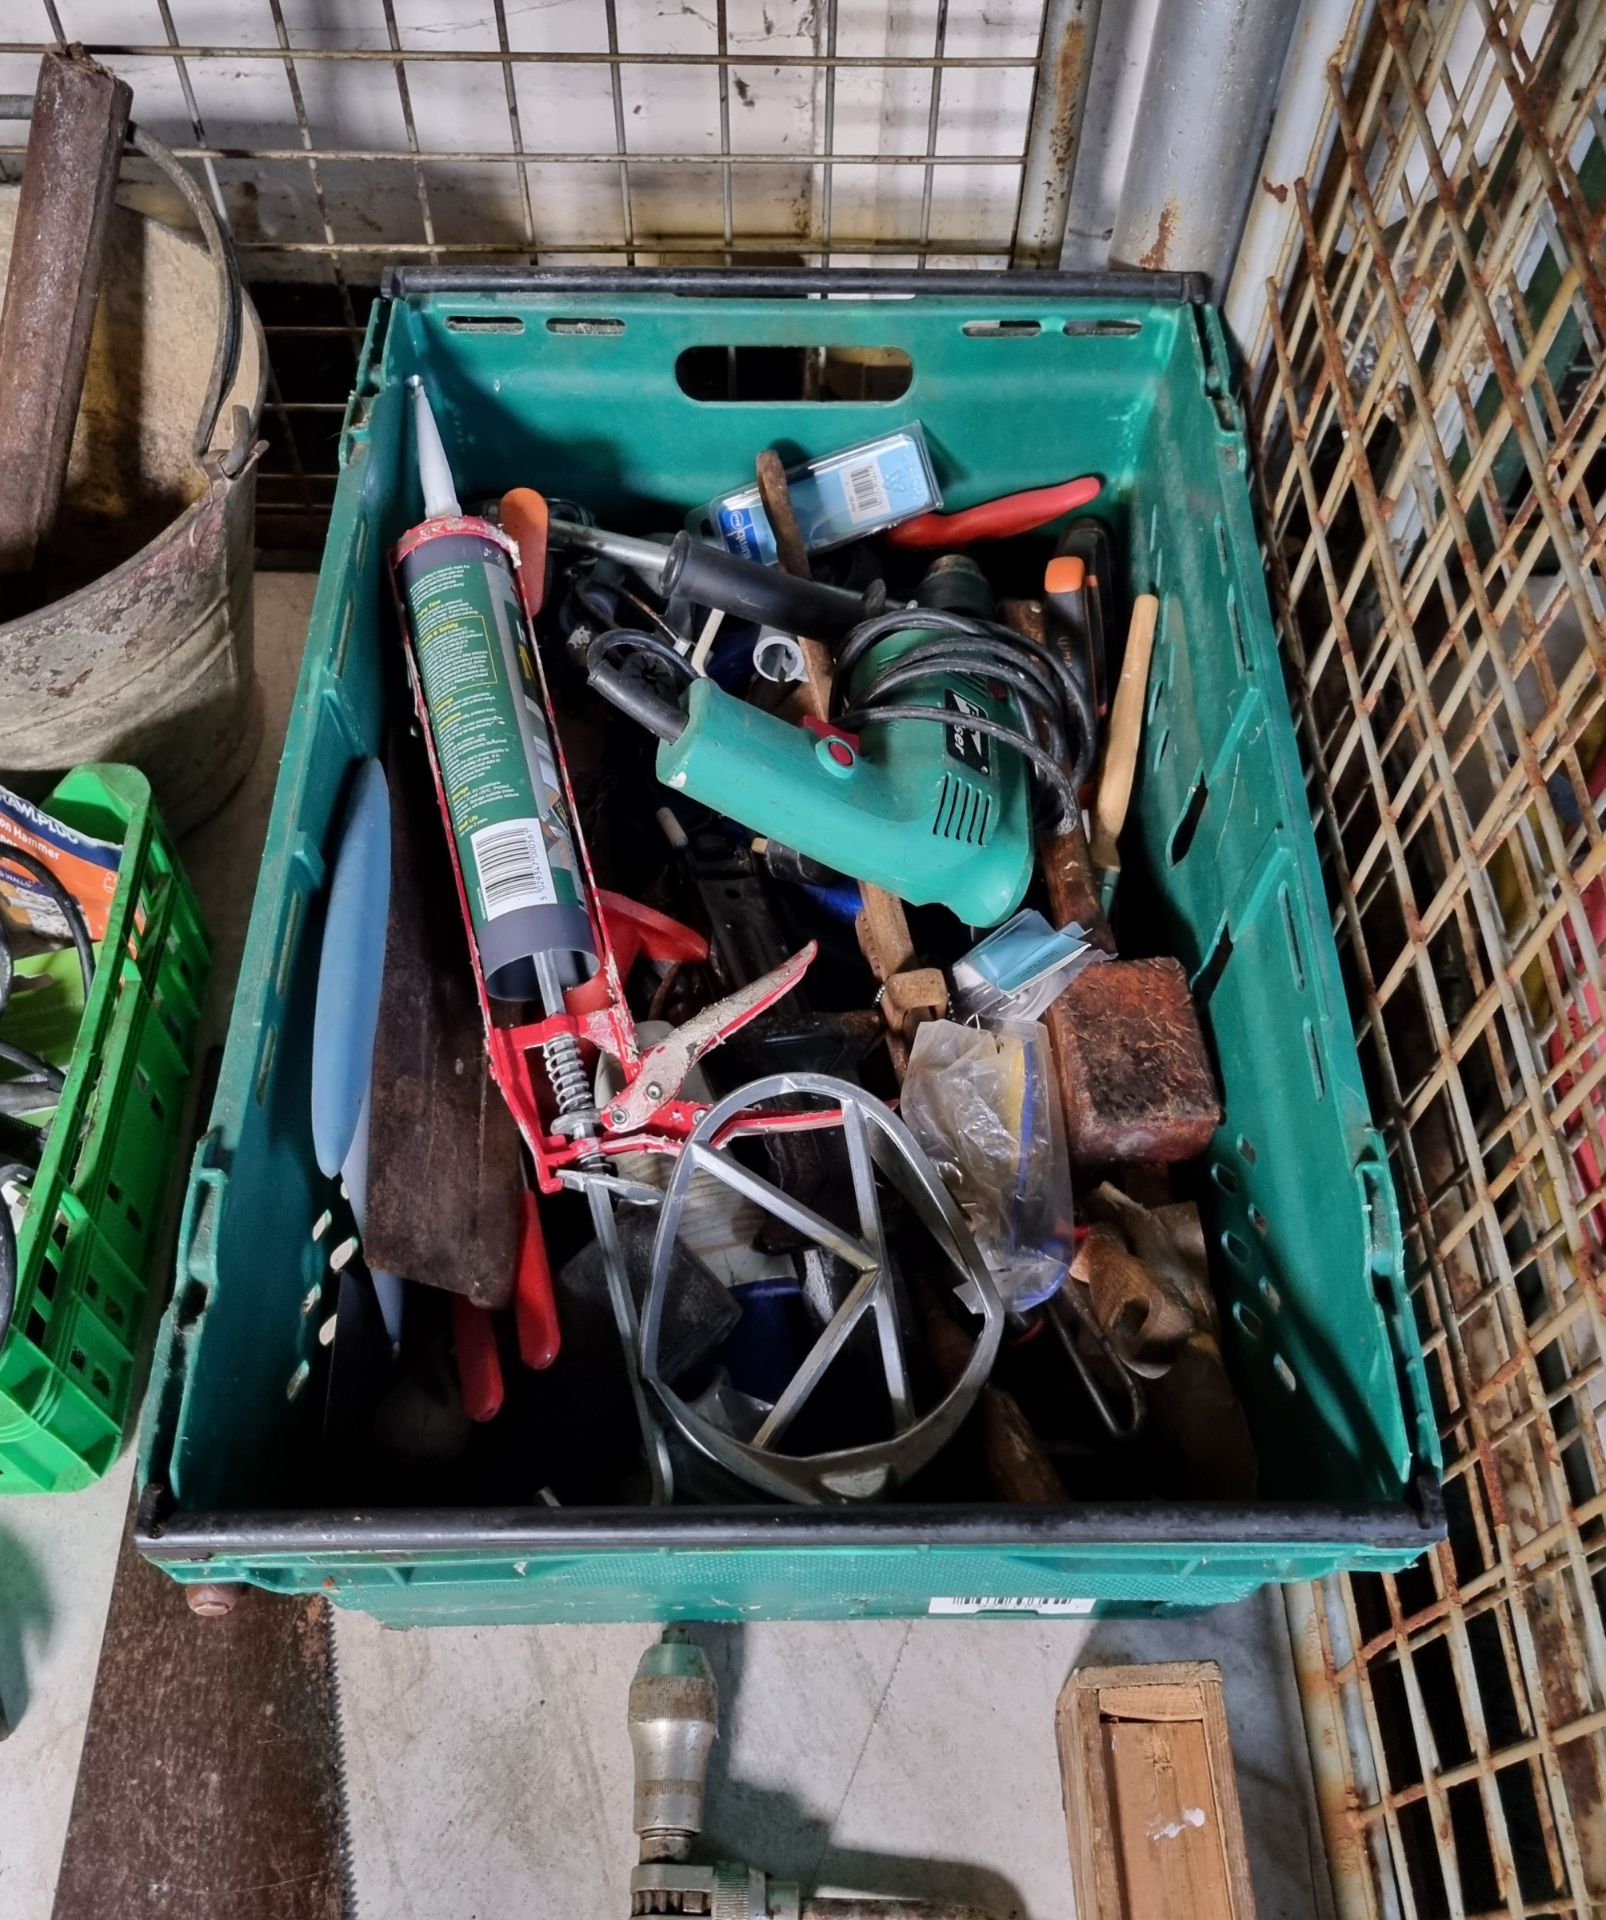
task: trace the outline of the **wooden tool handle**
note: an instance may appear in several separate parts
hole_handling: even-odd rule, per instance
[[[1114,852],[1130,802],[1143,717],[1145,694],[1159,609],[1157,596],[1144,594],[1134,600],[1122,668],[1109,719],[1094,810],[1092,840],[1094,865],[1107,868],[1115,866]]]

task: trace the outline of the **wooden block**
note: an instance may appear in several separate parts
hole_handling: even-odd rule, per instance
[[[0,525],[0,571],[27,571],[55,521],[79,408],[106,240],[131,100],[130,87],[86,55],[81,47],[46,51],[39,70],[0,323]]]
[[[1059,1698],[1056,1721],[1077,1920],[1254,1920],[1254,1906],[1219,1670],[1213,1661],[1073,1671]]]

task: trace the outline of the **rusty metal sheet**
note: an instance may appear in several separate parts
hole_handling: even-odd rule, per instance
[[[392,874],[384,972],[374,1059],[365,1251],[369,1264],[423,1284],[466,1295],[481,1307],[504,1307],[513,1295],[517,1238],[517,1197],[522,1184],[518,1129],[487,1071],[481,1018],[441,823],[420,743],[408,733],[396,739],[386,758],[392,814]]]
[[[1059,1073],[1068,1145],[1074,1163],[1086,1165],[1139,1161],[1173,1163],[1193,1158],[1204,1150],[1221,1118],[1220,1105],[1184,969],[1175,959],[1114,960],[1086,968],[1044,1013]]]
[[[26,572],[56,519],[82,392],[108,227],[132,96],[130,88],[78,48],[47,51],[40,64],[0,327],[0,539],[0,572]]]

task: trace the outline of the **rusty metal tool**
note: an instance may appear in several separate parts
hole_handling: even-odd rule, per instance
[[[1099,875],[1100,897],[1107,913],[1111,906],[1120,869],[1119,838],[1129,806],[1142,727],[1144,702],[1159,610],[1158,597],[1144,593],[1134,599],[1125,652],[1105,736],[1093,816],[1090,856]]]
[[[670,1627],[642,1654],[628,1691],[627,1723],[634,1764],[632,1824],[639,1841],[639,1861],[630,1874],[629,1912],[633,1917],[715,1915],[720,1920],[990,1920],[983,1910],[964,1905],[859,1896],[837,1898],[802,1894],[798,1885],[736,1860],[697,1865],[692,1858],[703,1828],[709,1758],[718,1735],[719,1691],[707,1657],[681,1627]]]
[[[131,89],[77,47],[46,51],[39,69],[0,327],[0,572],[26,572],[53,526],[66,474],[86,368],[109,221],[131,102]]]
[[[1173,959],[1117,960],[1085,969],[1043,1013],[1060,1085],[1068,1149],[1075,1165],[1106,1165],[1132,1159],[1176,1163],[1201,1153],[1220,1120],[1220,1102],[1184,968]],[[1079,820],[1065,819],[1038,838],[1053,921],[1060,927],[1078,923],[1095,943],[1114,955],[1115,941],[1097,889],[1095,867]],[[1008,624],[1040,643],[1045,633],[1044,609],[1039,601],[1009,601],[1001,609]]]
[[[900,1055],[909,1037],[906,1000],[941,1018],[947,1011],[946,987],[938,1000],[927,969],[914,969],[915,948],[903,902],[885,889],[866,883],[861,886],[861,908],[854,925],[860,949],[883,990],[881,1006],[889,1028],[889,1043]],[[755,467],[761,498],[772,529],[782,570],[800,579],[812,579],[812,568],[792,504],[782,460],[772,449],[759,454]],[[832,677],[830,654],[820,641],[798,637],[805,664],[805,696],[811,716],[820,723],[829,720]],[[918,986],[894,989],[894,982],[912,970],[920,976]]]
[[[1144,1380],[1156,1440],[1166,1451],[1176,1483],[1195,1499],[1249,1499],[1256,1493],[1257,1461],[1244,1410],[1231,1384],[1219,1346],[1214,1311],[1205,1286],[1186,1290],[1151,1262],[1140,1259],[1127,1245],[1132,1221],[1146,1212],[1111,1188],[1099,1188],[1101,1204],[1121,1223],[1095,1222],[1072,1262],[1070,1287],[1086,1287],[1090,1310],[1126,1370]],[[1152,1214],[1146,1224],[1156,1239]]]
[[[756,477],[762,503],[775,539],[780,571],[797,580],[810,581],[813,575],[803,537],[792,505],[789,487],[780,457],[772,450],[763,450],[756,458]],[[823,641],[799,632],[794,636],[802,657],[808,710],[821,721],[828,716],[831,684],[831,656]]]

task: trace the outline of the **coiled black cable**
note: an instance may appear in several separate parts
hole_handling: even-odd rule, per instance
[[[1056,799],[1061,820],[1076,817],[1079,789],[1091,772],[1097,739],[1096,713],[1087,688],[1072,666],[1053,650],[994,621],[958,611],[914,606],[890,610],[858,624],[847,636],[834,665],[831,706],[838,723],[853,731],[875,722],[913,720],[964,728],[1004,742],[1022,755]],[[994,679],[1010,689],[1022,720],[1020,726],[935,706],[894,703],[885,697],[913,682],[955,669]],[[856,668],[874,646],[905,631],[924,635],[851,688],[853,706],[844,710]]]

